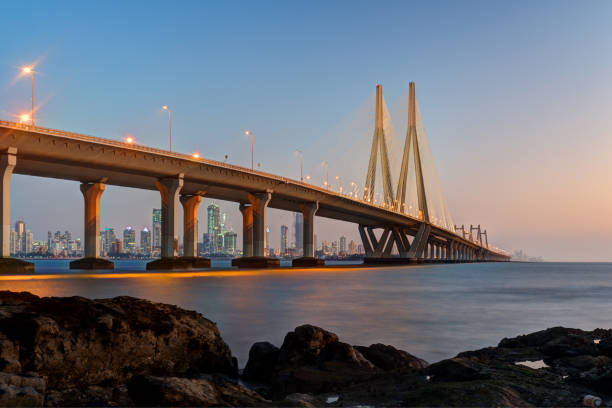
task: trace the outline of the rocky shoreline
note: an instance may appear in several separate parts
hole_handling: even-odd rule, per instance
[[[91,300],[80,297],[58,298],[41,298],[31,294],[2,291],[0,295],[0,406],[290,406],[295,407],[332,406],[557,406],[612,405],[612,330],[599,329],[588,331],[558,327],[503,340],[495,347],[461,353],[455,357],[432,364],[390,345],[353,346],[343,342],[335,334],[311,325],[304,325],[287,334],[280,347],[264,342],[253,344],[244,371],[239,373],[237,362],[214,323],[195,312],[131,297]]]

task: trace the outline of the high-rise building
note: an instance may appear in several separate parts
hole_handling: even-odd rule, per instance
[[[349,244],[348,250],[349,249],[348,253],[351,255],[353,255],[357,253],[357,248],[356,244],[352,239]]]
[[[269,240],[270,236],[270,227],[268,226],[266,227],[265,242],[266,251],[267,253],[270,249],[270,244]]]
[[[104,253],[108,255],[111,251],[113,242],[117,239],[115,233],[114,228],[110,228],[106,227],[104,231]]]
[[[222,252],[223,244],[223,237],[221,231],[221,224],[219,207],[216,203],[211,203],[207,209],[207,219],[208,223],[207,228],[207,233],[209,234],[209,238],[211,242],[211,253],[218,253]]]
[[[285,255],[287,253],[288,245],[288,227],[285,225],[281,225],[280,230],[280,247],[281,255]]]
[[[136,253],[136,232],[131,226],[127,226],[123,233],[123,252],[128,253]]]
[[[23,253],[25,250],[25,246],[26,234],[25,225],[24,221],[20,220],[15,223],[15,230],[17,235],[16,238],[16,242],[15,253]]]
[[[27,255],[28,254],[32,252],[33,242],[33,233],[29,230],[27,230],[25,236],[25,246],[24,251]]]
[[[115,256],[119,256],[122,252],[122,245],[121,240],[117,238],[117,239],[114,240],[111,245],[110,255]]]
[[[10,254],[13,255],[17,254],[18,242],[17,232],[13,229],[11,229],[10,232]]]
[[[236,252],[236,247],[237,233],[232,231],[227,231],[224,235],[224,253],[230,255],[234,255]]]
[[[151,233],[147,227],[145,227],[141,230],[140,235],[140,247],[143,253],[150,253],[151,251]]]
[[[206,255],[210,255],[213,251],[211,239],[209,234],[206,232],[207,233],[203,233],[202,248],[203,248],[202,253],[202,254]]]
[[[152,249],[153,251],[161,249],[161,232],[162,214],[161,209],[153,209],[152,216]]]
[[[303,253],[303,228],[304,224],[303,215],[301,212],[295,212],[295,224],[294,228],[295,234],[295,248],[298,255]]]
[[[345,254],[346,252],[346,238],[345,236],[341,236],[339,242],[339,253],[341,254]]]

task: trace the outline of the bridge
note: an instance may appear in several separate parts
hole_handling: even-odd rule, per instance
[[[203,196],[237,203],[243,216],[243,257],[234,259],[233,264],[240,267],[259,267],[278,266],[280,261],[265,256],[266,208],[272,208],[302,213],[304,218],[303,257],[293,260],[293,266],[319,266],[324,262],[314,257],[314,216],[351,222],[357,225],[366,254],[364,263],[373,264],[389,263],[509,261],[507,252],[489,246],[487,233],[478,226],[460,227],[450,224],[450,217],[439,185],[435,181],[433,164],[424,159],[427,146],[416,103],[414,83],[410,83],[408,125],[397,187],[393,182],[387,148],[383,110],[382,86],[376,85],[375,128],[363,196],[357,197],[277,175],[200,157],[119,141],[8,121],[0,121],[0,212],[2,231],[0,235],[0,270],[33,270],[30,263],[10,258],[10,182],[11,174],[18,174],[78,181],[84,198],[84,258],[71,262],[71,269],[113,269],[113,262],[100,258],[100,200],[107,184],[159,191],[162,211],[161,258],[148,264],[147,269],[184,269],[210,266],[210,260],[197,256],[197,208]],[[183,206],[184,256],[178,258],[178,203]],[[378,157],[380,156],[383,199],[376,200]],[[414,205],[410,204],[410,193],[415,197]]]

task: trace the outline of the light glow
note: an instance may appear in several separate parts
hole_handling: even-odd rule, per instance
[[[30,115],[24,113],[19,116],[20,122],[29,122],[30,120]]]
[[[132,136],[128,136],[125,138],[125,142],[129,144],[132,144],[134,142],[134,138]]]
[[[192,154],[192,157],[196,159],[200,158],[200,154],[196,152]]]
[[[26,66],[22,68],[22,72],[28,74],[32,73],[33,72],[33,68],[30,66]]]

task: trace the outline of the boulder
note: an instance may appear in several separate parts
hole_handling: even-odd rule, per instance
[[[378,343],[368,346],[370,347],[358,346],[354,346],[363,356],[377,367],[386,371],[397,369],[412,368],[418,369],[427,367],[428,363],[426,361],[412,355],[402,350],[399,350],[392,346]]]
[[[172,377],[140,376],[133,378],[128,385],[129,393],[136,406],[200,406],[204,407],[215,406],[231,407],[236,406],[270,406],[271,402],[264,399],[256,393],[240,385],[220,377],[216,378],[196,379]]]
[[[181,309],[175,306],[156,303],[129,297],[118,297],[111,299],[91,300],[80,297],[60,298],[41,298],[28,293],[17,293],[2,291],[0,295],[0,362],[6,372],[15,373],[33,371],[46,378],[49,389],[81,387],[103,384],[123,383],[135,375],[188,375],[202,373],[222,373],[228,375],[237,375],[237,368],[227,344],[223,341],[215,324],[198,313]]]
[[[44,401],[45,386],[45,382],[43,378],[32,375],[22,376],[4,373],[0,373],[0,406],[42,406]]]
[[[315,326],[309,325],[303,325],[298,327],[292,332],[287,333],[279,352],[277,365],[280,367],[295,367],[303,365],[310,365],[315,364],[320,353],[326,345],[340,341],[337,335]]]
[[[249,352],[249,358],[241,377],[247,380],[269,383],[271,381],[275,366],[277,362],[279,354],[279,348],[268,342],[257,342],[252,345]]]

